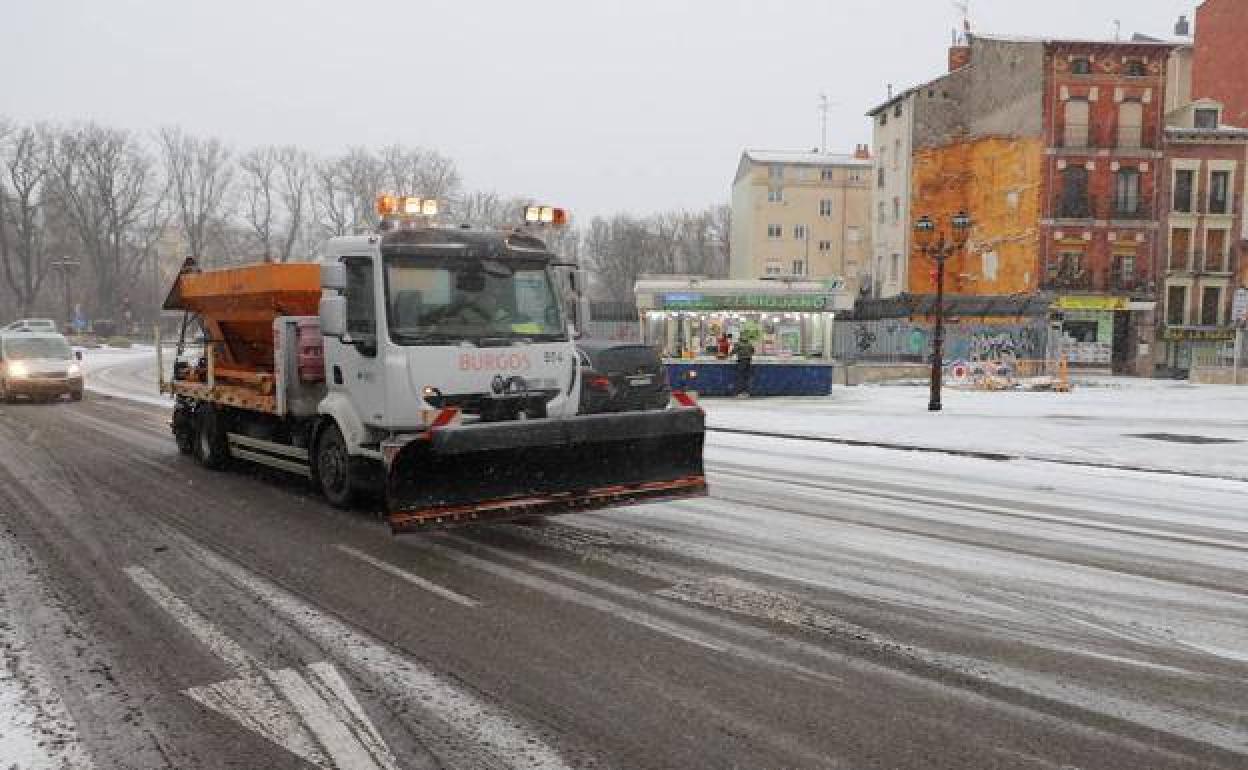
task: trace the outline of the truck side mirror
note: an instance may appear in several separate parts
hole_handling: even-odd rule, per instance
[[[578,294],[585,294],[588,290],[588,272],[586,271],[577,269],[570,272],[568,277],[569,281],[569,285],[572,291]]]
[[[339,291],[347,289],[347,275],[345,265],[341,262],[333,262],[320,264],[320,281],[322,288]]]
[[[347,313],[346,298],[340,295],[322,296],[319,306],[320,321],[322,335],[326,337],[332,337],[341,339],[347,335],[346,320]]]

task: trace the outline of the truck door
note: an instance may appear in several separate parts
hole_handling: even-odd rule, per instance
[[[346,268],[347,278],[346,300],[347,304],[347,330],[351,344],[340,345],[340,354],[335,361],[327,362],[332,386],[342,390],[347,394],[356,412],[366,424],[382,422],[386,416],[386,403],[384,363],[380,354],[380,332],[377,315],[375,266],[371,257],[349,257],[341,259]]]

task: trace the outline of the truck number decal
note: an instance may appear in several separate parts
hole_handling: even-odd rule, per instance
[[[459,370],[464,371],[523,371],[531,368],[530,360],[527,353],[503,352],[483,352],[479,353],[464,353],[459,356]]]

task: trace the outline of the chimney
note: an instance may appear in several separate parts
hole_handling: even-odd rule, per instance
[[[954,45],[950,47],[948,55],[948,71],[952,72],[969,64],[971,60],[971,49],[969,45]]]
[[[871,157],[869,145],[863,144],[858,144],[855,149],[854,158],[860,160],[869,160]]]
[[[1178,20],[1175,26],[1174,31],[1175,36],[1182,37],[1187,37],[1191,35],[1191,25],[1186,15],[1181,15]]]

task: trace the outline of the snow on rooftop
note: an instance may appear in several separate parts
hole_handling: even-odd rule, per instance
[[[811,165],[832,165],[871,166],[873,162],[869,159],[858,158],[853,155],[840,153],[833,153],[805,150],[788,150],[746,149],[743,154],[755,163],[773,163]]]

